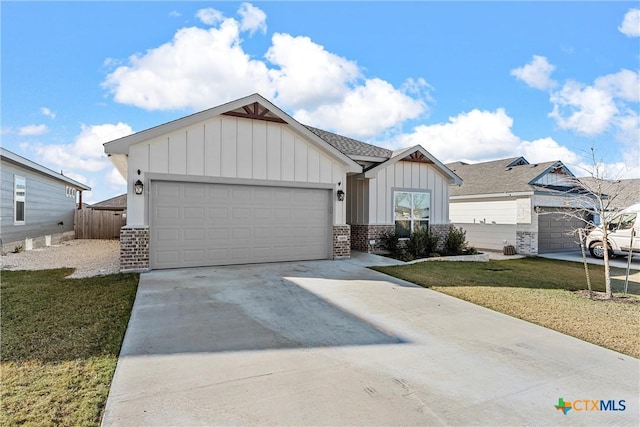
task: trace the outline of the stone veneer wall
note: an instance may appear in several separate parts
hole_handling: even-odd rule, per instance
[[[120,272],[145,271],[149,270],[149,226],[131,227],[124,226],[120,232]]]
[[[333,225],[333,259],[339,259],[350,258],[351,245],[350,241],[351,233],[349,225]]]
[[[432,231],[437,234],[439,235],[439,242],[437,247],[438,251],[444,249],[444,243],[449,230],[453,225],[451,224],[431,224],[430,226]]]
[[[524,231],[516,231],[516,250],[518,254],[529,255],[538,255],[538,233],[534,232]]]

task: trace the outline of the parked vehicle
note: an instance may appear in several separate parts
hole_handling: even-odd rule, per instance
[[[634,253],[640,253],[640,204],[636,204],[618,213],[608,221],[608,244],[606,250],[603,237],[603,231],[601,226],[592,230],[587,237],[587,243],[591,256],[600,259],[604,258],[604,251],[608,250],[610,256],[617,255],[628,255],[631,246]]]

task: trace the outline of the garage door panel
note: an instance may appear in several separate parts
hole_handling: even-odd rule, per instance
[[[176,220],[180,218],[180,209],[177,207],[158,207],[155,212],[158,219],[163,220],[161,219],[172,220]]]
[[[204,220],[205,216],[205,208],[203,207],[184,207],[183,210],[183,219],[186,220],[197,220],[201,221]]]

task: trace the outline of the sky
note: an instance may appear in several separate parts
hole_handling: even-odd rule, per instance
[[[532,163],[560,160],[577,176],[589,175],[597,166],[609,178],[640,178],[640,6],[639,2],[365,2],[221,2],[169,1],[57,2],[1,1],[0,6],[1,44],[1,146],[92,187],[82,198],[91,204],[125,192],[127,185],[104,154],[103,143],[258,92],[300,122],[391,149],[419,144],[443,162],[463,161],[471,163],[522,156]]]

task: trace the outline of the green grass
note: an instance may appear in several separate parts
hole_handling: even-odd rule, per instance
[[[379,271],[488,308],[515,317],[639,358],[640,354],[640,300],[637,296],[617,297],[613,301],[591,300],[573,292],[587,289],[583,264],[538,258],[524,258],[503,261],[475,262],[426,262],[401,266],[373,268]],[[594,290],[604,292],[604,267],[589,265]],[[624,271],[612,269],[614,291],[623,289]],[[638,295],[640,286],[637,282],[629,282],[629,289]]]
[[[138,274],[120,274],[81,279],[64,279],[74,271],[70,268],[38,271],[3,271],[1,278],[1,313],[2,339],[0,345],[0,366],[2,370],[2,388],[0,392],[0,425],[99,425],[136,292],[138,280]]]

